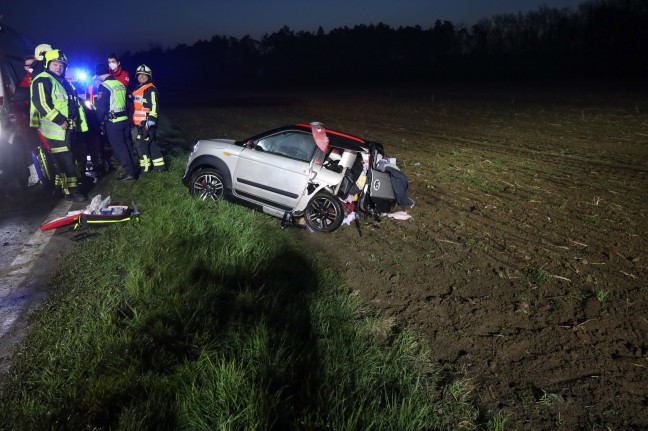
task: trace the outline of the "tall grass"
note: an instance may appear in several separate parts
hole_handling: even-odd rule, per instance
[[[187,156],[172,159],[170,173],[149,175],[132,184],[106,184],[114,202],[136,201],[142,214],[138,222],[101,229],[98,236],[77,243],[63,262],[61,272],[51,281],[55,295],[35,314],[34,329],[14,355],[14,366],[0,401],[0,429],[15,430],[53,429],[152,429],[241,430],[336,429],[416,430],[453,429],[475,421],[478,412],[470,402],[449,397],[441,382],[440,367],[426,360],[426,352],[411,331],[395,331],[379,343],[372,334],[381,321],[362,312],[358,298],[346,290],[344,281],[320,259],[307,257],[273,218],[225,202],[214,204],[191,200],[179,180]]]

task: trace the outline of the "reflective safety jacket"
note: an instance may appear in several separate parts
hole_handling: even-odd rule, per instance
[[[43,71],[33,79],[30,88],[31,101],[30,108],[30,126],[39,128],[42,135],[49,139],[56,140],[65,140],[66,129],[60,127],[67,119],[70,130],[78,128],[83,132],[88,130],[85,112],[75,95],[70,95],[58,79],[47,71]]]
[[[157,123],[158,111],[158,100],[159,98],[157,88],[150,82],[140,86],[132,93],[134,110],[132,120],[133,124],[138,125],[150,118]]]
[[[127,120],[126,105],[126,88],[121,82],[116,79],[108,76],[101,84],[98,89],[97,93],[94,97],[98,120],[100,121],[106,120],[114,123]]]

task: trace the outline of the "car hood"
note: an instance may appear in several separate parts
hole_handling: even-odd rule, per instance
[[[214,148],[225,148],[234,144],[235,144],[236,140],[230,139],[205,139],[198,141],[199,146],[207,145],[211,146]]]

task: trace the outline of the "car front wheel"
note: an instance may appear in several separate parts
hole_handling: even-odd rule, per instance
[[[193,197],[204,200],[209,200],[218,201],[223,197],[224,191],[224,186],[222,174],[218,170],[211,168],[201,168],[192,174],[190,185],[190,192]]]
[[[340,200],[331,194],[326,192],[320,192],[313,197],[304,211],[305,222],[311,229],[322,232],[329,233],[337,229],[342,223],[344,216],[343,209]]]

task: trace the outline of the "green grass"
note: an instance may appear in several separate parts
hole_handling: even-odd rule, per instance
[[[540,267],[541,268],[531,268],[527,270],[527,275],[531,281],[538,283],[545,283],[549,280],[550,276],[548,272],[544,268]]]
[[[538,170],[538,166],[535,164],[531,162],[527,161],[522,161],[517,163],[516,162],[516,166],[526,170]]]
[[[597,214],[583,214],[580,216],[582,220],[595,224],[597,224],[600,222],[599,215]]]
[[[562,400],[562,399],[559,395],[552,393],[547,393],[547,392],[543,390],[543,395],[539,398],[538,403],[544,406],[550,406],[556,402]]]
[[[499,193],[502,191],[502,187],[498,185],[494,184],[486,179],[480,177],[473,174],[467,174],[463,176],[463,180],[472,185],[485,191],[489,193]]]
[[[34,316],[32,330],[20,347],[0,402],[0,429],[121,429],[280,430],[299,429],[452,430],[477,421],[478,413],[464,384],[446,377],[442,367],[431,362],[416,333],[403,329],[384,335],[384,320],[362,312],[358,297],[349,292],[343,279],[319,258],[307,257],[278,220],[226,202],[215,204],[190,199],[180,180],[187,155],[171,160],[169,173],[145,176],[135,183],[110,185],[113,202],[136,202],[142,214],[139,222],[104,228],[95,237],[76,243],[61,265],[63,269],[51,282],[56,293]]]
[[[596,298],[599,302],[604,302],[608,297],[609,293],[610,292],[603,289],[597,289],[599,288],[595,289],[594,288],[593,292]]]

